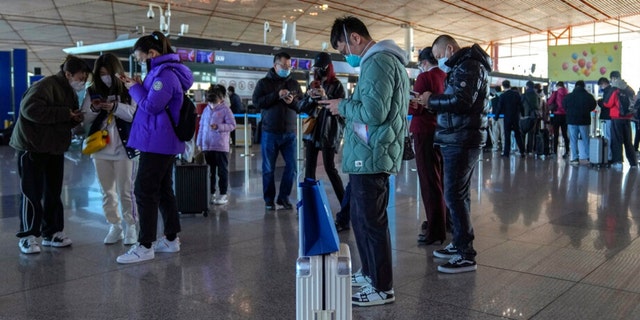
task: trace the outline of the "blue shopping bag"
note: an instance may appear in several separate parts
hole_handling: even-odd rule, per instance
[[[299,184],[302,194],[302,199],[298,206],[302,208],[299,215],[301,229],[300,232],[302,250],[303,256],[321,255],[339,251],[339,238],[335,226],[332,213],[328,202],[325,190],[321,181],[307,178]]]

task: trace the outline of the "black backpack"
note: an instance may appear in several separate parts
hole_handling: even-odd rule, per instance
[[[183,97],[183,101],[181,107],[177,125],[172,117],[168,105],[165,108],[165,110],[168,115],[173,128],[176,135],[180,141],[190,141],[193,137],[195,132],[197,116],[196,113],[196,108],[194,104],[189,97],[185,93]]]
[[[619,97],[620,107],[619,112],[620,116],[626,116],[637,113],[636,112],[633,100],[635,94],[631,88],[627,87],[626,89],[619,89]]]

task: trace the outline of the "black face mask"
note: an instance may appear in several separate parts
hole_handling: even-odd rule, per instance
[[[328,73],[326,69],[325,70],[321,69],[318,69],[316,72],[317,74],[320,79],[326,77]]]

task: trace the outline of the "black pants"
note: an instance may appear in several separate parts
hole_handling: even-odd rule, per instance
[[[218,177],[218,185],[221,196],[227,194],[228,186],[228,158],[229,152],[213,151],[204,151],[204,156],[207,163],[210,167],[210,190],[211,194],[214,194],[216,190],[216,174]]]
[[[164,235],[175,234],[181,231],[175,196],[173,189],[173,171],[175,156],[153,153],[141,152],[139,162],[138,172],[136,178],[134,192],[139,213],[139,219],[140,229],[138,237],[138,241],[143,244],[151,243],[156,240],[158,213],[158,208],[162,215],[164,226]]]
[[[61,195],[64,172],[64,155],[59,155],[26,151],[20,151],[18,155],[18,172],[21,180],[20,184],[22,195],[19,233],[15,234],[20,238],[30,236],[50,238],[55,233],[64,230],[64,212]],[[44,205],[42,201],[44,197]]]
[[[521,154],[525,153],[524,145],[521,133],[518,119],[513,120],[511,119],[504,119],[504,130],[505,136],[502,156],[509,156],[511,149],[511,132],[514,132],[516,143]]]
[[[565,154],[569,155],[569,149],[570,143],[567,128],[566,115],[559,115],[555,114],[551,121],[553,128],[553,153],[557,155],[559,137],[560,135],[560,131],[562,131],[562,135],[564,142]]]
[[[622,149],[624,145],[625,152],[626,156],[631,166],[637,165],[637,157],[631,138],[631,127],[629,119],[611,119],[611,141],[612,163],[623,162],[623,154]]]
[[[341,225],[348,225],[350,222],[350,206],[351,190],[350,183],[347,183],[345,190],[344,196],[341,202],[341,206],[340,210],[336,214],[336,222]]]
[[[316,179],[316,175],[315,175],[317,164],[318,153],[322,151],[323,162],[325,170],[328,176],[338,200],[341,202],[344,196],[344,186],[335,164],[334,159],[336,151],[335,148],[324,148],[320,149],[316,147],[312,141],[305,140],[305,155],[306,159],[305,178]]]
[[[386,291],[391,290],[393,286],[391,243],[388,225],[387,207],[389,196],[389,174],[382,173],[380,174],[350,174],[351,196],[351,214],[352,224],[357,246],[360,256],[363,274],[371,278],[373,287],[379,290]]]

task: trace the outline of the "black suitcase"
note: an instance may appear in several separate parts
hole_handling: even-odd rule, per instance
[[[535,136],[535,147],[536,155],[541,158],[545,158],[544,157],[549,155],[550,153],[550,138],[548,129],[544,128],[545,129],[538,130],[538,131]]]
[[[208,216],[208,211],[210,191],[208,180],[209,180],[209,166],[198,164],[176,164],[174,178],[174,188],[178,211],[183,214],[188,213],[203,213],[204,217]]]

